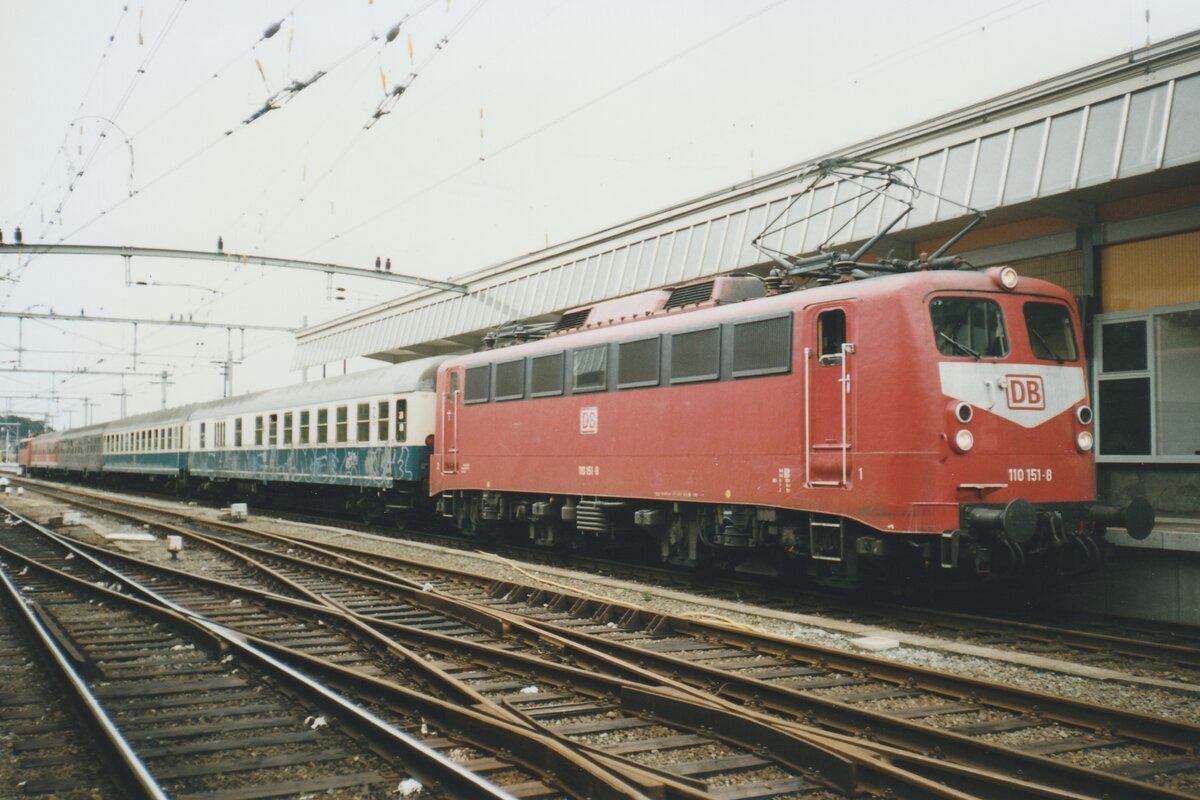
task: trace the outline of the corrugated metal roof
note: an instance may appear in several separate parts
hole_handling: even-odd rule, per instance
[[[763,243],[794,255],[868,239],[893,216],[878,202],[879,211],[852,218],[856,202],[850,182],[836,180],[804,197],[795,176],[812,168],[816,160],[537,253],[457,278],[470,288],[466,295],[425,291],[299,332],[293,367],[298,369],[362,355],[401,358],[459,349],[483,332],[507,322],[547,315],[612,297],[765,263],[766,259],[751,243],[775,219],[788,224]],[[1141,59],[1124,55],[827,156],[877,159],[906,166],[924,190],[911,213],[891,233],[913,232],[964,215],[964,205],[984,210],[1063,194],[1119,179],[1200,161],[1200,31],[1156,45]]]

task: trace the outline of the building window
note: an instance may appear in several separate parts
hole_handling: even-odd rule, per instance
[[[336,408],[336,443],[344,443],[348,442],[348,406],[340,406]]]
[[[328,409],[322,408],[317,411],[317,437],[316,442],[320,444],[324,444],[328,442]]]
[[[356,441],[362,443],[368,442],[370,438],[370,403],[358,403],[356,410]]]
[[[289,445],[293,444],[293,429],[294,415],[290,412],[286,412],[283,416],[283,435],[282,439],[284,445]]]
[[[310,411],[301,411],[299,419],[299,444],[308,444],[310,441]]]
[[[1144,460],[1155,457],[1171,461],[1196,461],[1200,455],[1200,305],[1133,315],[1101,315],[1096,318],[1097,360],[1096,378],[1098,458],[1116,460]]]

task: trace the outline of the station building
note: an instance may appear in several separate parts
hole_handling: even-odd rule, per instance
[[[978,267],[1009,263],[1022,274],[1056,282],[1076,297],[1084,324],[1092,398],[1096,410],[1099,493],[1108,502],[1121,505],[1137,494],[1149,498],[1162,518],[1200,516],[1200,30],[1085,67],[814,159],[456,279],[468,292],[425,290],[300,331],[293,366],[300,369],[362,356],[393,362],[438,353],[476,349],[487,331],[518,320],[546,320],[605,299],[733,271],[766,271],[771,265],[751,241],[782,212],[804,222],[787,228],[772,245],[789,254],[812,253],[822,241],[844,250],[869,239],[887,220],[882,210],[846,221],[854,210],[841,202],[858,190],[835,180],[793,204],[803,188],[796,178],[824,159],[871,159],[906,166],[924,191],[910,214],[889,233],[883,247],[898,258],[933,252],[968,220],[965,205],[987,212],[987,220],[955,245],[952,251]]]

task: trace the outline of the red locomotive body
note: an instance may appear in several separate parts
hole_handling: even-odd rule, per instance
[[[439,414],[430,490],[465,529],[527,526],[530,537],[549,545],[567,538],[637,535],[654,542],[663,559],[691,563],[715,558],[756,571],[776,569],[784,556],[796,557],[819,581],[844,583],[958,568],[973,575],[1013,571],[1030,555],[1055,552],[1074,563],[1098,552],[1092,540],[1105,524],[1123,522],[1137,532],[1154,524],[1148,506],[1115,509],[1096,506],[1090,409],[1078,321],[1070,295],[1050,283],[1017,277],[1013,270],[912,272],[730,303],[635,314],[572,333],[447,360],[438,372]]]

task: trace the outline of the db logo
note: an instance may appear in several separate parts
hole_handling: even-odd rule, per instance
[[[1010,409],[1044,410],[1046,406],[1045,390],[1042,377],[1037,375],[1005,375],[1007,404]]]
[[[585,407],[580,409],[580,434],[594,434],[598,433],[598,407]]]

